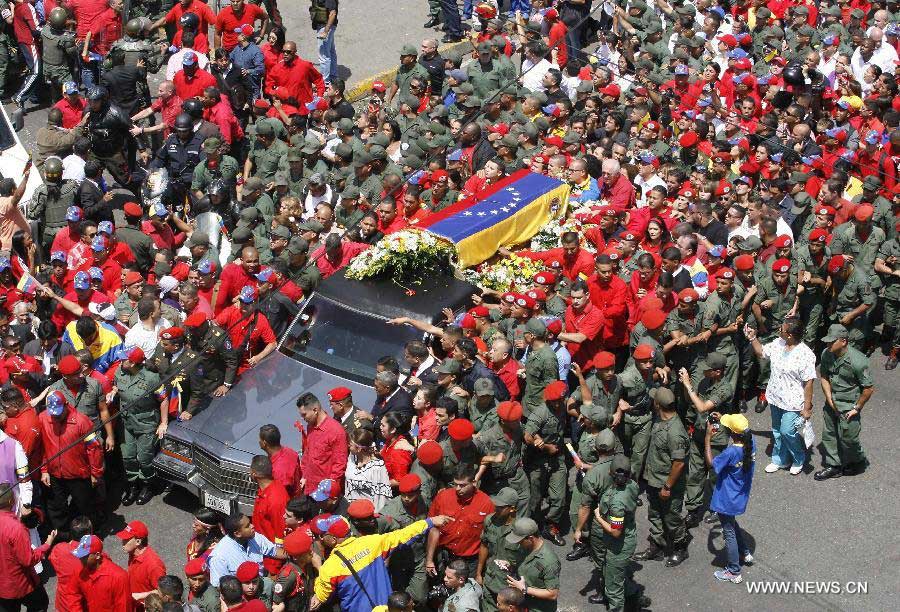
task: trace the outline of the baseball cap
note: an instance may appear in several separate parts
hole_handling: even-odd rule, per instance
[[[60,391],[55,391],[48,394],[46,401],[47,412],[51,416],[59,416],[64,412],[66,404],[64,397]]]
[[[120,540],[125,541],[135,538],[147,538],[149,534],[146,524],[139,520],[135,520],[127,524],[124,529],[116,533],[116,535]]]
[[[82,559],[88,556],[88,555],[98,553],[103,551],[103,544],[101,539],[95,535],[84,535],[81,538],[77,547],[72,552],[73,556],[79,559]]]
[[[538,534],[538,525],[533,519],[527,518],[521,518],[516,520],[510,533],[506,535],[506,541],[511,544],[518,544],[522,539]]]
[[[490,498],[495,507],[508,507],[517,506],[518,502],[518,496],[515,490],[510,487],[504,487],[498,491],[495,495],[491,496]]]
[[[75,274],[73,283],[75,289],[80,290],[86,290],[90,288],[90,278],[87,272],[80,271]]]
[[[83,218],[83,211],[80,207],[76,206],[71,206],[66,209],[66,220],[70,222],[80,222]]]
[[[739,434],[744,432],[749,429],[749,423],[747,418],[742,414],[728,414],[720,416],[719,423],[731,431]]]
[[[254,34],[254,29],[251,25],[247,24],[243,24],[243,25],[234,29],[234,33],[243,35],[249,37]]]
[[[249,285],[242,288],[239,294],[239,299],[242,303],[249,304],[254,302],[257,298],[257,292],[255,288]]]
[[[328,499],[336,499],[340,494],[340,485],[337,481],[330,479],[323,479],[319,484],[315,490],[310,496],[317,502],[322,502]]]
[[[350,532],[350,526],[347,520],[340,516],[330,516],[332,517],[318,519],[315,524],[316,528],[322,533],[331,535],[337,537],[346,537]]]
[[[59,262],[66,263],[67,261],[66,253],[63,251],[53,251],[51,254],[51,262]]]
[[[189,66],[194,65],[198,62],[196,53],[192,52],[193,51],[189,51],[184,54],[182,61],[183,66]]]
[[[675,404],[675,398],[674,394],[670,389],[663,387],[660,387],[650,390],[649,395],[654,400],[662,407],[669,408]]]
[[[68,81],[63,84],[63,93],[67,95],[71,95],[79,92],[77,83],[73,81]]]
[[[826,343],[832,343],[839,339],[845,339],[849,338],[849,332],[845,326],[841,324],[832,324],[829,328],[825,336],[822,340]]]

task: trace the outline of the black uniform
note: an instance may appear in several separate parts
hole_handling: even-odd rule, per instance
[[[239,362],[237,353],[232,346],[228,333],[215,324],[210,322],[205,333],[196,345],[192,342],[192,346],[199,354],[199,360],[194,368],[190,370],[189,379],[192,396],[184,410],[193,415],[206,407],[211,400],[213,391],[223,384],[230,385],[234,383]]]
[[[129,131],[132,126],[130,118],[126,111],[116,105],[105,103],[99,112],[90,112],[87,126],[91,144],[91,151],[96,159],[104,164],[106,168],[120,185],[127,185],[131,182],[129,161],[132,157],[128,150],[133,150],[133,140]]]
[[[169,187],[177,196],[186,194],[192,182],[194,169],[206,158],[201,145],[205,139],[198,132],[194,132],[189,141],[183,142],[177,134],[170,135],[159,150],[151,164],[152,169],[166,168],[169,178]]]

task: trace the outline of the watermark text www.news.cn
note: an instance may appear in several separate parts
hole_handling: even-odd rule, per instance
[[[762,581],[745,581],[748,594],[823,595],[836,595],[840,594],[857,595],[864,595],[868,593],[869,586],[867,581],[849,581],[845,582],[835,581]]]

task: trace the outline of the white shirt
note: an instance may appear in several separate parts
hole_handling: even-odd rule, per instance
[[[636,201],[638,207],[645,207],[646,205],[647,194],[651,191],[653,187],[659,186],[666,187],[666,182],[657,175],[659,174],[653,173],[648,179],[644,179],[640,174],[636,175],[633,182],[637,190],[639,190],[641,195]]]
[[[769,359],[771,371],[769,381],[766,388],[766,400],[772,405],[786,411],[798,412],[804,408],[804,383],[817,377],[815,365],[816,359],[812,350],[803,342],[789,349],[783,338],[778,338],[772,342],[763,345],[763,356]]]
[[[352,453],[348,459],[347,466],[345,470],[345,497],[349,503],[357,499],[366,499],[372,502],[378,513],[393,495],[389,476],[384,463],[380,458],[373,458],[363,465],[358,465]]]
[[[554,68],[558,69],[558,67],[547,60],[542,58],[539,62],[534,63],[527,59],[523,60],[521,67],[522,73],[523,87],[533,92],[544,92],[545,88],[542,83],[544,77],[550,69]]]
[[[16,440],[7,435],[3,430],[0,430],[0,443],[6,444],[5,440],[10,439],[14,443],[15,468],[16,475],[20,478],[24,477],[28,472],[29,468],[27,456],[21,444]],[[15,511],[17,515],[21,514],[22,505],[32,503],[33,487],[31,478],[19,483],[14,487],[17,500]]]
[[[62,180],[73,180],[80,184],[85,178],[84,168],[86,160],[74,154],[70,154],[62,160],[63,168]]]
[[[159,334],[162,330],[172,326],[170,322],[164,318],[160,318],[153,329],[147,329],[143,322],[139,321],[125,334],[124,344],[128,347],[140,347],[143,351],[146,358],[152,357],[159,340]]]
[[[746,214],[739,229],[744,237],[754,235],[760,237],[758,224],[752,227],[749,222],[749,215]],[[783,218],[779,216],[776,220],[777,224],[777,231],[776,235],[788,235],[792,240],[794,239],[793,232],[789,225],[785,222]],[[738,230],[732,230],[732,233],[736,233]]]
[[[183,71],[183,60],[184,54],[190,51],[194,53],[198,60],[198,66],[205,71],[209,63],[207,56],[188,48],[183,48],[171,56],[168,62],[166,70],[166,80],[171,81],[177,72]]]
[[[304,203],[304,212],[306,217],[310,218],[314,216],[316,207],[321,203],[331,204],[332,198],[332,191],[330,186],[326,184],[326,189],[322,196],[314,196],[311,191],[308,192]]]

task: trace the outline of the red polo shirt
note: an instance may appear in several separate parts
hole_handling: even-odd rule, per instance
[[[300,476],[300,466],[298,453],[292,449],[287,447],[282,447],[279,451],[271,455],[270,459],[272,466],[273,478],[284,486],[290,496],[295,496],[300,492],[299,488]]]
[[[167,573],[165,565],[156,552],[149,545],[141,555],[130,555],[128,563],[128,574],[131,594],[144,593],[156,590],[158,580]],[[142,604],[136,604],[142,609]]]
[[[40,426],[37,415],[33,407],[27,406],[14,417],[8,417],[4,427],[4,432],[21,444],[31,466],[35,467],[41,464],[42,448],[40,434]]]
[[[183,100],[176,93],[165,99],[160,96],[152,102],[151,107],[154,111],[160,113],[165,127],[163,133],[164,138],[168,137],[174,127],[174,123],[176,118],[181,111],[181,107]]]
[[[566,348],[570,352],[573,361],[584,367],[588,361],[592,360],[597,353],[603,349],[601,333],[604,322],[603,312],[592,303],[588,303],[580,313],[576,313],[572,305],[568,306],[564,316],[565,329],[567,333],[582,333],[588,338],[582,343],[566,342]]]
[[[75,589],[79,597],[85,604],[84,609],[89,611],[118,612],[132,612],[134,605],[129,582],[129,575],[125,570],[118,566],[104,554],[101,564],[91,572],[83,566],[76,579]]]
[[[301,474],[306,483],[304,492],[308,495],[312,494],[323,479],[330,479],[338,481],[342,485],[348,457],[348,444],[346,431],[337,420],[329,416],[324,419],[322,423],[317,426],[308,426],[308,430],[299,427],[302,438]]]
[[[563,247],[558,247],[547,251],[537,252],[525,250],[519,252],[516,254],[534,260],[541,261],[548,265],[552,266],[552,262],[558,262],[561,267],[562,274],[572,281],[576,280],[581,273],[587,278],[593,273],[594,267],[594,256],[588,251],[584,249],[579,249],[574,258],[568,258],[565,254]]]
[[[78,576],[83,568],[81,561],[71,554],[79,545],[79,541],[71,541],[55,545],[50,553],[48,558],[57,576],[57,584],[55,600],[55,610],[81,610],[81,599],[77,587]]]
[[[239,16],[235,14],[230,4],[221,9],[216,19],[215,26],[216,32],[222,36],[221,44],[223,48],[230,52],[238,43],[238,35],[234,33],[234,29],[244,25],[249,25],[254,26],[256,20],[263,20],[267,17],[264,9],[257,5],[245,2],[242,14]]]
[[[285,531],[284,515],[286,506],[291,497],[284,486],[274,479],[265,489],[260,489],[256,497],[252,517],[252,522],[256,530],[277,545],[281,545]],[[283,563],[275,559],[267,558],[263,559],[263,565],[270,574],[277,573]]]
[[[215,321],[223,329],[228,331],[233,347],[237,350],[241,347],[246,346],[246,350],[240,355],[240,362],[238,373],[242,373],[250,368],[247,360],[252,356],[258,354],[269,344],[276,342],[277,339],[266,316],[262,312],[257,312],[256,316],[244,317],[237,305],[231,305],[216,316]]]
[[[86,102],[84,98],[79,95],[77,103],[72,104],[68,98],[64,97],[53,106],[60,110],[63,116],[62,127],[68,129],[74,128],[82,119],[84,110],[86,107]]]
[[[43,558],[49,547],[45,544],[32,549],[28,531],[15,514],[9,510],[0,511],[0,540],[3,544],[0,548],[0,567],[4,568],[0,574],[0,599],[18,599],[32,592],[41,583],[32,567]]]
[[[193,77],[189,77],[184,70],[179,70],[173,78],[176,94],[183,100],[196,97],[202,97],[205,88],[217,86],[217,81],[211,74],[201,68],[198,67]]]
[[[591,302],[600,309],[603,315],[603,322],[602,341],[607,349],[623,346],[628,342],[627,320],[628,316],[628,303],[630,295],[630,287],[619,277],[614,275],[608,285],[601,285],[594,274],[588,281]]]
[[[429,517],[441,515],[452,516],[455,520],[440,529],[440,536],[439,545],[444,547],[452,554],[465,557],[470,557],[478,554],[480,547],[484,521],[487,516],[495,511],[495,507],[489,496],[477,489],[471,499],[461,503],[454,488],[440,490],[433,500],[429,513]]]
[[[246,272],[241,264],[237,263],[230,263],[223,267],[220,277],[220,283],[214,306],[214,310],[218,313],[222,312],[225,308],[231,305],[233,298],[237,296],[243,287],[248,285],[256,288],[258,285],[258,280]]]
[[[215,23],[216,17],[212,9],[205,3],[200,0],[193,0],[186,9],[178,2],[170,9],[165,18],[166,23],[175,24],[179,32],[181,32],[180,19],[184,13],[193,13],[197,15],[200,21],[198,31],[205,34],[210,26]]]
[[[490,369],[497,374],[497,375],[506,386],[510,394],[510,400],[518,400],[521,392],[518,374],[518,370],[523,367],[516,359],[509,358],[502,366],[498,367],[492,363],[487,364]]]

